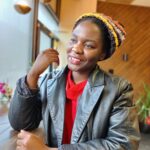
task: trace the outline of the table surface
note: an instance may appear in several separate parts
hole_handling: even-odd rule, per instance
[[[16,141],[18,132],[12,129],[12,128],[9,122],[8,117],[8,113],[9,105],[10,103],[8,102],[0,101],[0,150],[16,150]],[[41,124],[40,127],[37,129],[31,132],[34,133],[42,138],[43,138],[43,129]]]

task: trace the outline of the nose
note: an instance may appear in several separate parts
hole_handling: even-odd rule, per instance
[[[79,43],[77,43],[73,45],[72,50],[73,51],[78,54],[83,54],[83,48],[81,44]]]

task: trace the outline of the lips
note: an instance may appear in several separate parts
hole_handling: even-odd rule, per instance
[[[69,60],[70,62],[75,65],[80,65],[81,61],[79,58],[71,57],[70,55]]]

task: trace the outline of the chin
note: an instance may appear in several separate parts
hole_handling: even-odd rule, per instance
[[[80,73],[84,73],[90,71],[88,70],[92,70],[91,69],[84,66],[78,66],[74,65],[70,64],[72,65],[68,64],[68,67],[71,71]]]
[[[78,65],[76,65],[68,64],[68,68],[72,71],[73,71],[77,72],[82,70],[82,68]]]
[[[68,68],[72,71],[78,71],[79,70],[78,67],[76,67],[72,65],[68,64]]]

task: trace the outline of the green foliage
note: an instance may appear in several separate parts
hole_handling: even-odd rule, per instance
[[[137,100],[136,102],[136,106],[138,111],[138,114],[140,121],[145,122],[145,120],[149,115],[150,117],[150,87],[149,85],[144,83],[143,85],[144,89],[144,92],[142,93],[141,94]]]

